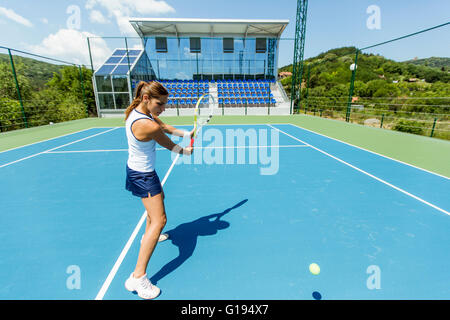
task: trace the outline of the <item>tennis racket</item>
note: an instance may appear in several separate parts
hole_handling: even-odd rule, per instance
[[[192,147],[195,139],[200,129],[210,121],[213,115],[213,109],[215,105],[215,100],[213,96],[209,94],[203,94],[198,100],[195,107],[194,112],[194,134],[191,140],[190,146]]]

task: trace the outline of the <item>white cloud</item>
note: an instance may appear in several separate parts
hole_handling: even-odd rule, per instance
[[[114,17],[122,34],[131,35],[137,35],[128,20],[131,17],[140,15],[153,16],[158,16],[175,12],[175,9],[164,1],[160,0],[148,0],[144,1],[128,0],[88,0],[85,6],[86,10],[91,10],[97,5],[106,9],[109,17]]]
[[[3,16],[18,23],[28,27],[32,27],[33,25],[29,20],[19,15],[13,11],[13,10],[2,7],[0,7],[0,16]]]
[[[96,37],[96,35],[88,32],[83,32],[72,29],[60,29],[59,31],[46,37],[40,44],[28,46],[28,49],[34,53],[46,56],[51,57],[78,64],[90,65],[89,52],[87,41],[87,37]],[[104,39],[97,38],[93,39],[90,39],[90,44],[94,67],[95,68],[100,66],[111,53],[111,49],[109,49]]]
[[[49,23],[47,22],[49,22],[47,18],[42,18],[41,21],[42,23],[47,24]]]
[[[109,23],[110,21],[104,17],[104,16],[100,11],[96,10],[92,10],[90,13],[90,21],[94,23],[105,24]]]

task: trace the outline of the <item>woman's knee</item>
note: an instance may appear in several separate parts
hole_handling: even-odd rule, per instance
[[[167,217],[164,211],[162,214],[158,215],[151,215],[148,213],[147,212],[147,217],[149,220],[150,224],[162,228],[166,225],[167,221]]]

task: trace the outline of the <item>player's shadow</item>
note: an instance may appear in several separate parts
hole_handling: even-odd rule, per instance
[[[222,212],[205,216],[190,222],[181,224],[174,229],[164,232],[169,235],[169,239],[165,241],[172,241],[173,244],[179,248],[179,255],[165,265],[155,274],[150,279],[153,284],[157,284],[158,281],[172,272],[180,266],[190,257],[191,257],[195,249],[197,242],[197,238],[200,236],[207,236],[216,234],[220,230],[230,227],[230,223],[219,219],[231,211],[241,206],[249,200],[246,199],[227,209]]]

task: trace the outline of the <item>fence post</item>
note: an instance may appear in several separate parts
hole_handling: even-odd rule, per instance
[[[437,118],[434,118],[433,126],[432,129],[430,137],[433,137],[434,132],[436,123],[437,122]]]
[[[88,36],[87,39],[88,46],[90,61],[91,65],[91,69],[94,74],[94,72],[93,63],[91,49],[90,44],[90,40]]]
[[[84,84],[84,77],[83,77],[81,65],[79,65],[79,70],[81,83],[81,87],[83,96],[84,106],[85,104],[86,117],[89,117],[88,108],[87,100],[86,98]]]
[[[356,51],[354,63],[354,69],[352,70],[352,74],[351,79],[349,93],[347,108],[346,117],[346,122],[349,122],[350,118],[351,108],[352,98],[353,94],[355,77],[356,73],[357,65],[357,61],[359,49],[356,49]]]
[[[15,82],[16,88],[18,95],[19,101],[21,108],[23,118],[26,128],[28,128],[28,126],[27,119],[25,113],[19,85],[17,78],[16,72],[12,55],[10,49],[8,49],[9,56],[13,74]]]
[[[305,104],[305,111],[308,107],[308,95],[310,79],[310,64],[308,64],[307,81],[306,87]]]

